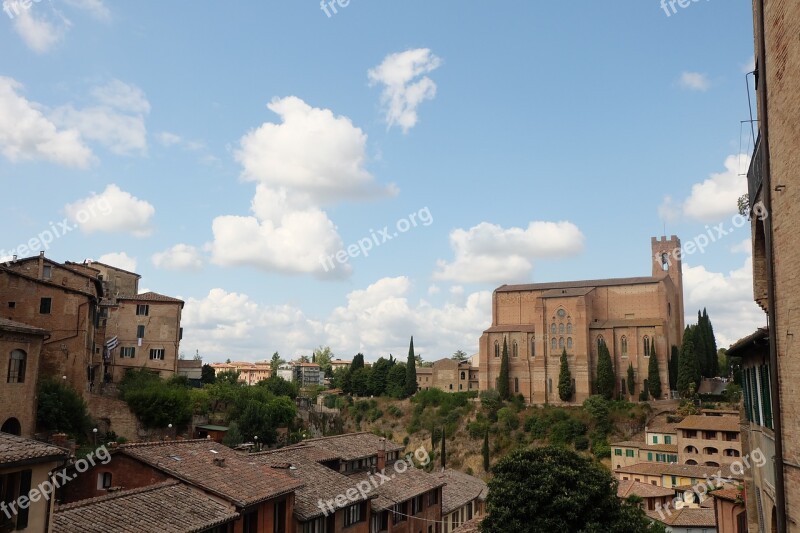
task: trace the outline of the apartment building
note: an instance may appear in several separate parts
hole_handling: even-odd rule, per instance
[[[0,317],[0,432],[21,436],[32,437],[36,428],[37,387],[40,360],[43,343],[48,334],[45,330],[6,319]]]
[[[322,372],[320,366],[315,363],[308,363],[296,362],[292,364],[292,373],[293,381],[299,384],[300,387],[317,386],[324,385],[324,372]]]
[[[431,388],[436,388],[449,392],[458,392],[479,391],[479,368],[471,365],[469,361],[461,362],[447,358],[434,362],[432,367],[417,367],[417,381],[419,390],[427,390]]]
[[[740,420],[738,416],[720,416],[695,415],[685,417],[676,427],[679,433],[679,460],[682,464],[718,467],[724,464],[729,464],[741,457]]]
[[[462,525],[477,517],[482,517],[485,513],[485,504],[488,493],[488,485],[479,478],[451,469],[446,469],[437,474],[438,478],[446,484],[442,489],[442,533],[450,533]]]
[[[270,378],[272,374],[271,362],[266,361],[260,362],[240,362],[222,363],[216,363],[209,365],[214,369],[215,373],[230,371],[239,372],[239,382],[249,385],[255,385],[259,382]]]

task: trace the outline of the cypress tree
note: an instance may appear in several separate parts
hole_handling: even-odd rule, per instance
[[[691,387],[696,388],[698,382],[697,377],[698,372],[693,335],[689,334],[685,334],[683,343],[681,349],[679,360],[679,366],[677,382],[677,389],[681,395],[686,396],[689,392]]]
[[[442,428],[441,451],[441,466],[443,470],[446,468],[446,431],[444,427]]]
[[[597,392],[608,400],[613,399],[616,379],[610,353],[605,343],[601,343],[598,350],[597,379]]]
[[[648,386],[651,397],[655,400],[661,399],[662,394],[659,365],[657,357],[655,339],[654,340],[651,348],[651,352],[648,370]]]
[[[483,443],[482,450],[483,465],[484,471],[488,473],[490,469],[489,441],[489,432],[487,427],[484,435],[484,439]]]
[[[410,342],[408,357],[406,367],[405,394],[408,397],[413,396],[416,392],[418,388],[416,372],[416,360],[414,352],[413,339],[412,335]]]
[[[506,401],[510,400],[509,377],[509,358],[507,341],[504,337],[500,372],[498,380],[498,392],[502,401]]]
[[[559,390],[559,397],[563,402],[567,402],[571,400],[574,392],[572,386],[572,381],[571,374],[569,369],[568,360],[566,349],[563,349],[560,361],[560,365],[559,382],[558,386]]]
[[[365,366],[364,361],[364,354],[358,353],[353,359],[350,367],[351,373]]]
[[[627,372],[627,386],[628,394],[632,397],[635,393],[635,374],[634,369],[632,363],[630,363]]]
[[[678,346],[674,345],[671,348],[671,356],[669,362],[669,385],[671,390],[677,390],[677,383],[679,363],[679,350]]]
[[[703,314],[706,331],[706,348],[708,352],[709,363],[710,361],[709,367],[712,377],[718,376],[720,372],[717,349],[717,345],[712,324],[709,317],[706,309],[704,307]]]

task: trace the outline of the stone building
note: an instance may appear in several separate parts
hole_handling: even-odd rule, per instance
[[[39,364],[43,341],[48,331],[8,320],[0,317],[0,432],[30,437],[35,433],[36,419],[36,398]]]
[[[435,362],[432,367],[417,367],[417,382],[419,390],[425,390],[436,388],[449,392],[464,392],[475,391],[479,390],[478,367],[473,367],[469,361],[459,362],[455,360],[446,358]]]
[[[626,374],[629,364],[633,365],[636,377],[635,392],[637,396],[646,384],[650,356],[658,358],[662,392],[669,393],[668,360],[672,347],[681,344],[684,322],[681,247],[679,238],[652,238],[650,259],[652,274],[648,277],[626,278],[500,286],[493,294],[492,324],[480,338],[479,374],[480,390],[496,389],[500,371],[503,342],[507,343],[510,364],[509,389],[513,394],[521,394],[531,404],[559,403],[558,384],[561,351],[566,350],[575,392],[572,403],[581,403],[592,394],[596,375],[599,344],[605,344],[611,353],[615,368],[617,394],[627,395]]]
[[[796,388],[800,373],[800,362],[793,334],[800,333],[800,252],[797,233],[800,222],[800,133],[800,46],[800,3],[794,0],[753,0],[756,69],[753,77],[757,107],[758,139],[747,178],[752,234],[754,299],[766,313],[769,327],[738,343],[735,350],[742,359],[745,405],[748,424],[745,440],[750,445],[745,454],[759,449],[766,455],[770,466],[754,472],[752,481],[746,484],[747,513],[751,530],[772,531],[800,531],[800,428],[800,400]]]

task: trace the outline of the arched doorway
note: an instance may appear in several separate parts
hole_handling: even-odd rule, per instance
[[[0,432],[8,433],[14,435],[21,436],[21,425],[18,419],[11,417],[4,422],[0,428]]]

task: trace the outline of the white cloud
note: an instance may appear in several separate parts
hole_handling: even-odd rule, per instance
[[[433,284],[429,286],[428,290],[428,294],[431,295],[439,294],[441,291],[440,287],[434,284]]]
[[[26,99],[18,94],[23,85],[13,79],[0,76],[0,150],[5,157],[13,162],[28,160],[45,160],[65,166],[86,168],[93,162],[92,150],[83,143],[80,133],[76,128],[60,129],[42,113],[40,105]]]
[[[745,175],[750,163],[750,156],[744,154],[728,156],[724,163],[725,171],[711,174],[709,178],[692,186],[691,194],[685,201],[676,203],[671,196],[666,196],[658,208],[659,216],[667,222],[672,222],[682,217],[686,217],[704,222],[718,222],[737,213],[738,209],[738,199],[747,192],[747,179]]]
[[[731,252],[736,253],[752,254],[752,244],[751,239],[748,238],[733,246],[730,249]]]
[[[386,114],[385,120],[389,127],[398,126],[406,133],[417,124],[418,120],[417,108],[423,101],[432,99],[436,96],[437,86],[426,74],[436,70],[442,63],[441,59],[436,56],[427,48],[406,50],[405,52],[388,55],[379,66],[368,71],[368,76],[371,84],[382,84],[384,87],[381,98]]]
[[[573,256],[583,250],[584,237],[579,228],[569,221],[547,222],[538,221],[529,223],[527,228],[514,227],[506,229],[494,224],[484,222],[468,230],[456,229],[450,233],[450,245],[456,255],[452,263],[441,260],[437,261],[438,270],[434,274],[434,279],[455,281],[463,283],[496,282],[508,283],[525,281],[530,278],[534,259]]]
[[[212,262],[222,265],[248,265],[277,272],[313,274],[324,277],[346,277],[352,272],[348,264],[326,265],[325,258],[334,255],[344,247],[334,224],[320,205],[345,200],[357,200],[396,193],[395,186],[379,186],[366,168],[366,135],[347,118],[335,116],[330,110],[313,108],[297,97],[272,100],[268,107],[282,118],[282,124],[265,123],[245,135],[235,156],[243,168],[242,177],[257,182],[256,193],[251,205],[252,216],[219,216],[213,222]]]
[[[42,54],[48,52],[60,41],[71,24],[67,19],[54,10],[53,11],[58,17],[60,21],[51,21],[44,13],[40,6],[32,4],[29,8],[22,7],[14,8],[12,3],[11,9],[14,14],[13,25],[15,30],[30,49],[37,53]]]
[[[147,148],[145,116],[150,110],[150,105],[140,88],[113,79],[108,84],[94,88],[91,93],[99,105],[78,110],[71,105],[62,106],[54,110],[52,117],[57,124],[76,129],[86,138],[100,143],[119,155],[146,154]]]
[[[361,351],[371,361],[391,353],[402,360],[406,355],[410,336],[414,334],[416,351],[427,361],[448,357],[457,349],[464,349],[471,353],[477,352],[478,338],[491,321],[491,292],[485,291],[469,294],[460,306],[450,303],[435,308],[423,300],[413,304],[409,302],[410,280],[404,277],[380,279],[365,289],[353,291],[347,295],[345,304],[335,309],[323,320],[315,320],[296,308],[287,305],[263,306],[251,300],[247,295],[227,292],[222,289],[213,289],[204,299],[187,299],[183,317],[185,332],[182,344],[191,354],[197,348],[207,361],[223,360],[227,357],[249,360],[267,360],[273,351],[279,351],[286,359],[309,353],[318,345],[330,345],[336,355],[349,356]]]
[[[103,263],[118,268],[132,272],[136,272],[137,262],[135,258],[131,258],[124,252],[120,252],[118,253],[110,253],[102,255],[98,258],[98,262]]]
[[[96,19],[107,23],[111,18],[111,13],[107,6],[104,4],[103,0],[65,0],[66,3],[71,6],[88,12],[92,16]]]
[[[702,264],[695,267],[684,265],[683,272],[685,301],[686,323],[697,323],[697,311],[706,307],[713,324],[718,347],[726,347],[737,340],[750,334],[758,328],[766,325],[766,314],[753,302],[752,265],[752,258],[748,257],[742,267],[727,274],[708,271]]]
[[[151,222],[156,210],[148,201],[141,200],[122,190],[116,184],[109,184],[101,194],[92,193],[89,197],[66,205],[65,210],[67,217],[85,233],[103,232],[110,233],[128,233],[137,237],[145,237],[152,233]]]
[[[157,253],[152,256],[152,262],[157,268],[180,271],[200,270],[203,266],[203,258],[200,252],[196,247],[185,244],[177,244],[166,251]]]
[[[182,143],[183,140],[181,136],[173,133],[164,131],[165,132],[161,132],[156,136],[161,144],[167,147]]]
[[[367,161],[366,148],[367,137],[360,128],[355,127],[348,117],[335,116],[331,110],[313,108],[297,97],[293,96],[274,100],[267,107],[281,117],[282,123],[276,124],[268,122],[249,132],[241,140],[240,147],[235,154],[237,161],[242,164],[244,178],[274,188],[286,187],[303,194],[318,202],[332,202],[345,199],[359,199],[397,193],[393,186],[383,187],[376,184],[373,177],[365,167]]]
[[[711,87],[711,83],[707,75],[702,73],[685,71],[681,75],[679,82],[680,86],[685,89],[695,91],[705,92]]]

